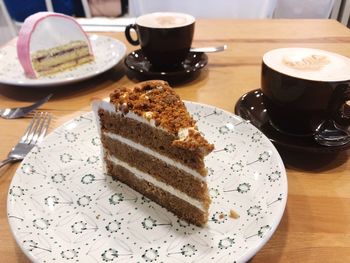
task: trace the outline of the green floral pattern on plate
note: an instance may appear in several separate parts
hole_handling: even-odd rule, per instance
[[[206,158],[209,172],[208,182],[212,199],[208,225],[202,229],[181,220],[163,208],[121,183],[103,174],[100,154],[100,145],[92,113],[81,116],[61,126],[48,136],[40,146],[34,148],[21,164],[12,181],[8,196],[8,219],[15,238],[22,249],[34,262],[221,262],[245,262],[255,254],[270,238],[277,226],[283,214],[287,197],[287,181],[285,169],[278,153],[269,140],[254,127],[239,117],[211,106],[186,101],[187,107],[197,120],[200,129],[210,141],[215,144],[215,151]],[[231,218],[231,210],[238,214],[238,218]]]

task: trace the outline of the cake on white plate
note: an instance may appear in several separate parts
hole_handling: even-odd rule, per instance
[[[27,77],[34,78],[50,75],[63,71],[74,68],[85,63],[92,62],[94,58],[89,38],[75,19],[69,16],[63,14],[50,12],[39,12],[28,17],[24,22],[19,33],[17,43],[17,55]]]
[[[153,80],[139,83],[132,86],[119,88],[110,94],[110,102],[102,101],[93,101],[93,109],[97,122],[102,144],[103,161],[107,174],[119,180],[175,214],[181,219],[200,226],[205,225],[208,220],[208,212],[210,201],[206,180],[207,170],[205,166],[204,159],[214,148],[197,129],[195,120],[191,117],[183,102],[171,87],[164,81]]]

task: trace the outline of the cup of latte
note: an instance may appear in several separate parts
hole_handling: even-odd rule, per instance
[[[272,126],[281,132],[293,136],[313,136],[318,144],[329,146],[336,146],[345,144],[350,141],[350,125],[349,106],[345,103],[350,100],[350,59],[344,56],[334,53],[317,49],[303,48],[283,48],[270,51],[264,54],[262,64],[261,87],[264,95],[263,100]]]
[[[125,30],[125,35],[128,41],[133,45],[140,45],[143,53],[152,65],[153,67],[163,69],[178,67],[188,54],[191,47],[194,33],[195,23],[195,18],[188,14],[168,12],[159,12],[142,15],[136,19],[135,24],[128,25]],[[132,30],[136,31],[136,39],[133,38],[131,32]]]

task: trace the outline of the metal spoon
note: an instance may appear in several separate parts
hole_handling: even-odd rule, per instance
[[[49,94],[49,95],[42,99],[29,106],[24,107],[12,108],[6,108],[0,109],[0,117],[7,119],[12,119],[19,118],[23,117],[39,107],[50,99],[53,94]]]
[[[227,49],[227,45],[221,45],[223,46],[211,47],[207,47],[191,48],[190,51],[193,52],[201,52],[208,53],[219,52],[223,51]]]

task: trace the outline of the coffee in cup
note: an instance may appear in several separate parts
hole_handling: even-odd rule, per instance
[[[188,14],[168,12],[158,12],[143,15],[137,18],[134,24],[128,25],[125,30],[125,35],[128,41],[133,45],[140,45],[142,51],[153,67],[164,69],[177,67],[184,61],[188,54],[191,47],[194,33],[195,23],[195,18]],[[136,30],[137,38],[133,39],[131,35],[131,30]]]
[[[350,98],[350,59],[341,55],[323,50],[307,48],[282,48],[269,51],[263,55],[261,86],[264,96],[264,104],[271,121],[273,127],[281,132],[294,136],[313,136],[317,142],[323,145],[339,145],[344,144],[350,141],[350,116],[347,116],[344,110],[348,107],[346,103]]]

